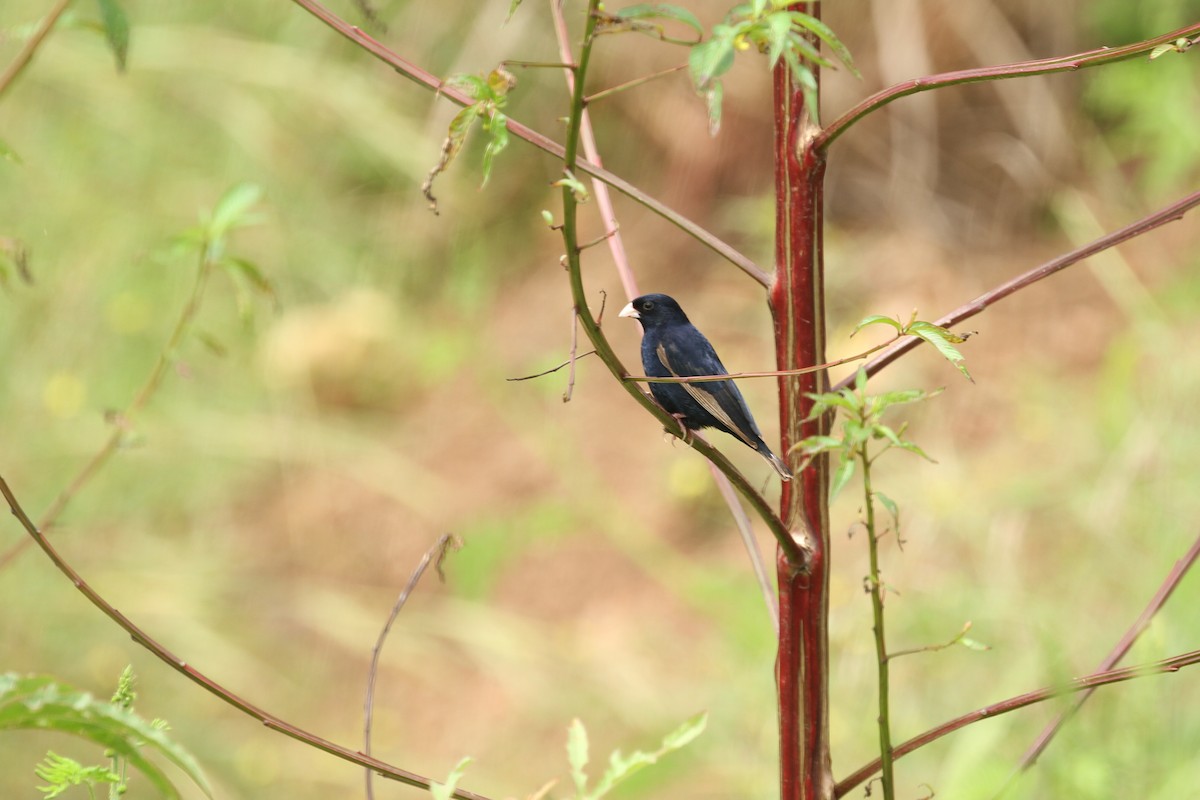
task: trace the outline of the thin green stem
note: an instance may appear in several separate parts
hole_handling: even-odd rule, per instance
[[[176,362],[178,351],[201,305],[205,289],[215,264],[209,256],[209,249],[207,241],[201,247],[197,272],[187,301],[181,312],[169,337],[160,352],[155,366],[126,409],[114,416],[109,437],[101,447],[56,497],[38,521],[38,529],[47,533],[51,530],[69,503],[85,487],[116,452],[125,438],[131,421],[145,406],[158,390],[170,368]],[[22,539],[0,556],[0,572],[32,544],[31,539]]]
[[[679,430],[679,422],[628,379],[629,373],[614,351],[589,308],[582,279],[581,250],[578,238],[578,202],[570,186],[564,185],[562,189],[563,217],[561,228],[573,301],[580,324],[604,364],[630,395],[662,422],[668,430]],[[766,500],[740,471],[719,451],[697,436],[690,436],[684,441],[715,465],[747,499],[758,515],[764,520],[784,552],[797,563],[802,562],[802,552],[799,544]],[[578,165],[583,116],[586,78],[593,46],[598,0],[589,0],[583,39],[577,63],[563,156],[565,173],[573,174]]]
[[[881,762],[881,776],[884,800],[894,800],[895,794],[893,763],[893,751],[890,732],[889,697],[889,657],[886,646],[884,619],[883,587],[880,575],[878,546],[871,475],[871,459],[868,453],[868,446],[865,441],[860,447],[858,457],[862,465],[864,500],[869,552],[869,590],[871,596],[878,670],[878,720]]]

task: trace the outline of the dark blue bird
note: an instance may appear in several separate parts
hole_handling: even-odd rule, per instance
[[[665,294],[648,294],[635,299],[620,312],[620,316],[638,319],[644,328],[641,350],[643,368],[648,377],[680,377],[728,374],[708,340],[693,325],[675,300]],[[657,402],[689,429],[715,428],[732,435],[762,455],[785,482],[793,477],[786,464],[770,450],[764,441],[742,395],[733,380],[691,383],[649,383],[650,391]]]

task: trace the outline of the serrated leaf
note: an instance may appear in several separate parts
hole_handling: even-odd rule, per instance
[[[801,33],[789,28],[788,45],[799,57],[809,62],[823,67],[836,68],[835,64],[822,56],[819,50]]]
[[[936,460],[931,457],[921,448],[913,442],[907,441],[901,441],[897,444],[900,448],[913,453],[932,463],[937,463]]]
[[[588,763],[589,757],[588,753],[589,747],[587,733],[580,719],[576,718],[571,723],[568,729],[567,751],[571,774],[578,795],[582,797],[586,791],[587,781],[587,776],[584,770]]]
[[[128,19],[117,0],[97,0],[99,6],[105,37],[114,56],[117,65],[118,71],[123,72],[126,68],[130,34]]]
[[[693,29],[703,38],[704,29],[694,14],[688,10],[674,5],[654,3],[656,4],[639,4],[620,9],[614,14],[617,18],[627,20],[662,19],[671,19],[687,25]]]
[[[142,753],[147,749],[154,750],[180,768],[208,797],[212,796],[206,781],[193,757],[159,729],[136,714],[109,703],[97,701],[91,694],[79,691],[48,676],[16,676],[8,673],[0,683],[0,730],[23,729],[51,730],[83,737],[118,754],[147,778],[164,797],[178,798],[178,791],[162,771]]]
[[[907,326],[906,332],[918,337],[932,345],[966,377],[973,381],[963,362],[964,358],[953,343],[960,343],[966,339],[951,332],[946,329],[929,322],[918,320]]]
[[[452,770],[444,783],[431,782],[429,789],[430,793],[435,800],[453,800],[453,796],[457,789],[458,785],[465,773],[467,767],[473,760],[469,757],[463,757]]]
[[[853,59],[848,49],[828,26],[820,20],[802,12],[791,12],[792,22],[797,26],[811,32],[828,45],[854,76],[861,79],[861,75],[854,64]]]
[[[832,501],[845,486],[854,474],[855,468],[857,462],[852,458],[845,458],[835,471],[831,481],[830,490],[830,500]]]
[[[677,750],[689,744],[701,735],[706,728],[708,716],[706,712],[702,712],[686,720],[662,739],[662,747],[667,751]]]
[[[251,221],[248,212],[262,197],[262,188],[252,183],[244,182],[231,187],[220,199],[205,225],[208,241],[220,240],[232,228],[247,224]]]
[[[901,390],[886,392],[876,397],[879,404],[879,410],[882,411],[891,406],[896,405],[910,404],[915,402],[919,402],[927,399],[934,395],[923,390],[912,389],[914,390]]]
[[[620,750],[616,750],[611,754],[608,767],[596,786],[587,796],[588,800],[597,800],[605,796],[618,784],[647,766],[657,763],[660,758],[687,745],[703,732],[707,723],[707,712],[703,712],[690,718],[662,738],[659,749],[652,752],[636,751],[625,757]]]
[[[872,325],[882,324],[887,325],[895,329],[898,334],[902,332],[902,325],[897,319],[887,316],[878,314],[874,314],[866,317],[857,324],[850,335],[852,337],[860,331],[865,328]]]

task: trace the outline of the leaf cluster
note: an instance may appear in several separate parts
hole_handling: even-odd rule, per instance
[[[431,191],[435,178],[446,170],[461,150],[471,129],[478,121],[489,139],[483,154],[482,171],[482,185],[486,186],[496,156],[507,147],[509,140],[507,117],[502,111],[516,82],[515,76],[502,67],[497,67],[485,77],[463,74],[451,76],[444,82],[447,86],[461,91],[474,101],[458,112],[450,122],[438,161],[431,170],[422,186],[422,190],[433,211],[437,214],[437,202]]]
[[[803,93],[808,114],[819,123],[819,108],[816,77],[812,67],[837,68],[835,63],[820,54],[819,45],[823,42],[855,76],[859,76],[849,50],[829,27],[816,17],[790,8],[790,0],[753,0],[730,8],[723,22],[714,26],[708,40],[690,42],[666,36],[661,27],[650,21],[659,19],[680,22],[694,29],[702,39],[705,31],[696,17],[688,10],[670,4],[640,4],[624,8],[602,18],[604,31],[631,30],[651,34],[664,41],[690,46],[689,71],[696,90],[704,96],[708,109],[710,133],[717,134],[721,122],[723,95],[722,77],[731,69],[737,52],[753,48],[769,57],[771,68],[783,59]]]
[[[820,435],[807,437],[793,447],[810,459],[822,453],[836,454],[840,459],[831,479],[830,496],[834,497],[853,476],[859,460],[864,458],[872,462],[889,449],[897,448],[914,453],[928,460],[933,461],[918,445],[903,438],[907,424],[895,429],[883,422],[883,416],[891,407],[919,402],[939,394],[941,389],[931,392],[920,390],[902,390],[873,395],[866,394],[867,372],[860,368],[857,373],[854,387],[832,392],[806,395],[814,402],[808,419],[816,419],[828,413],[840,411],[842,417],[841,436]],[[881,503],[895,516],[897,506],[889,499],[876,493]],[[872,454],[868,452],[869,444],[874,441],[882,442],[882,447]]]
[[[189,752],[168,737],[162,722],[145,720],[128,706],[132,701],[131,683],[123,680],[114,702],[105,702],[48,676],[21,676],[14,673],[0,674],[0,730],[34,729],[55,731],[81,737],[101,746],[142,773],[164,798],[177,798],[181,795],[168,776],[142,752],[147,749],[157,752],[177,766],[208,796],[212,795],[200,768]],[[85,766],[50,752],[35,773],[50,785],[39,789],[48,797],[56,797],[69,786],[114,782],[110,769]]]

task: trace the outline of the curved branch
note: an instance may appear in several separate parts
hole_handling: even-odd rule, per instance
[[[1103,47],[1078,54],[949,72],[905,81],[875,93],[847,111],[816,135],[813,147],[822,152],[855,123],[867,115],[900,98],[917,93],[954,85],[1071,71],[1129,59],[1150,52],[1156,47],[1183,38],[1191,38],[1200,34],[1200,22],[1158,37],[1117,48]]]
[[[576,164],[578,170],[602,181],[670,222],[730,262],[765,287],[769,287],[772,277],[749,258],[707,230],[618,176],[587,160],[577,159]],[[433,74],[410,62],[385,46],[356,26],[351,25],[314,0],[291,0],[350,41],[393,68],[400,74],[462,106],[470,105],[472,101],[459,91],[447,86]],[[563,147],[542,134],[509,118],[507,122],[508,130],[515,136],[556,157],[562,158],[566,155]]]
[[[1077,678],[1060,687],[1048,687],[1014,697],[955,718],[909,740],[894,749],[894,758],[899,758],[950,733],[973,723],[1045,701],[1066,694],[1089,690],[1101,686],[1122,682],[1143,676],[1175,672],[1184,667],[1200,663],[1200,650],[1195,650],[1148,664],[1094,673],[1081,678]],[[841,797],[865,781],[879,771],[881,765],[878,758],[839,782],[835,788],[834,797]]]
[[[432,785],[430,779],[336,744],[289,723],[263,710],[243,699],[185,662],[153,638],[96,592],[55,549],[37,528],[25,512],[4,478],[0,475],[0,492],[6,500],[11,511],[35,542],[59,569],[89,601],[129,634],[131,638],[169,666],[228,704],[259,721],[267,727],[337,757],[371,770],[381,775],[415,787],[427,789]],[[489,800],[485,796],[459,789],[452,796],[461,800]]]
[[[610,344],[589,308],[583,283],[577,228],[578,202],[571,187],[564,184],[562,188],[563,220],[561,227],[572,296],[579,322],[600,358],[625,391],[665,425],[668,430],[680,430],[679,422],[628,379],[629,374]],[[722,453],[697,436],[688,436],[683,440],[715,465],[747,499],[756,512],[766,523],[784,551],[798,563],[804,562],[801,548],[784,523],[762,496]],[[564,171],[571,175],[581,163],[578,156],[581,137],[584,93],[588,66],[592,50],[592,41],[596,20],[594,12],[598,0],[589,0],[584,38],[575,72],[575,81],[567,130],[567,142],[563,155]]]
[[[1200,204],[1200,191],[1196,191],[1169,206],[1041,265],[979,296],[937,320],[935,324],[944,327],[954,326],[980,313],[989,307],[1019,291],[1081,261],[1168,223],[1182,219],[1186,213]],[[873,375],[918,345],[922,340],[909,336],[886,349],[882,354],[863,366],[869,376]],[[851,385],[855,377],[850,376],[833,386],[833,392]]]
[[[1161,584],[1147,606],[1098,667],[1098,671],[1113,669],[1127,653],[1169,598],[1187,573],[1200,557],[1200,536],[1198,536],[1187,552],[1173,567]],[[1094,687],[1086,690],[1048,724],[1022,757],[1014,779],[1034,765],[1058,732],[1089,698],[1094,691]]]

